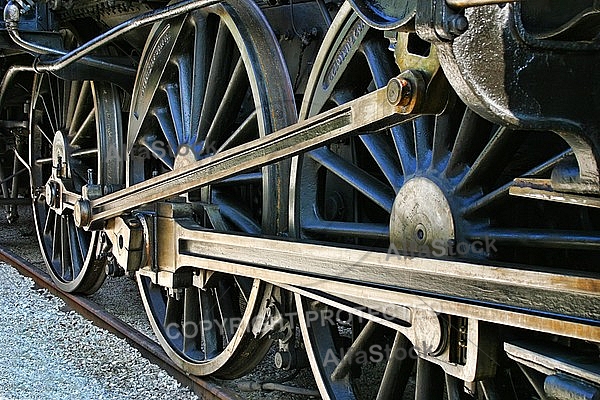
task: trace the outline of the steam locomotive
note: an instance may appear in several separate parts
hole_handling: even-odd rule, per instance
[[[501,399],[600,399],[600,68],[600,10],[595,1],[409,0],[181,0],[10,0],[1,2],[0,163],[1,201],[10,222],[17,220],[19,205],[32,204],[39,245],[51,276],[63,291],[89,294],[98,289],[107,275],[135,277],[151,325],[168,355],[188,373],[230,379],[246,374],[275,346],[275,365],[283,370],[311,369],[322,398]]]

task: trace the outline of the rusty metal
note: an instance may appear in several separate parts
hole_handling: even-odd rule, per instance
[[[47,274],[40,270],[24,259],[8,250],[0,247],[0,260],[12,265],[22,274],[33,279],[38,286],[61,298],[67,305],[86,318],[90,319],[98,326],[124,339],[145,357],[165,370],[182,384],[188,387],[202,399],[217,400],[240,400],[239,396],[234,393],[211,382],[188,374],[176,366],[168,357],[159,345],[115,316],[102,309],[98,304],[87,298],[60,291]]]

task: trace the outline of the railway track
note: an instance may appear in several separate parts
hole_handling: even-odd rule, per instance
[[[73,310],[90,320],[96,325],[124,339],[145,357],[162,368],[183,385],[190,388],[200,399],[215,400],[231,400],[242,399],[236,393],[209,381],[187,374],[173,363],[158,344],[117,317],[104,310],[101,306],[88,298],[67,293],[60,291],[46,273],[10,250],[0,247],[0,260],[5,262],[16,268],[21,274],[33,279],[37,286],[46,290],[59,297]]]

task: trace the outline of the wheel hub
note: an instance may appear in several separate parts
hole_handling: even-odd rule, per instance
[[[184,144],[178,148],[174,163],[174,170],[180,169],[197,161],[198,159],[192,147],[186,144]]]
[[[432,181],[423,177],[417,177],[406,182],[396,196],[391,213],[390,222],[390,244],[400,249],[439,256],[447,254],[448,242],[455,238],[454,221],[449,203],[441,189]]]

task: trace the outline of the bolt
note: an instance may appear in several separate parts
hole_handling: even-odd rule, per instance
[[[280,351],[275,354],[275,358],[274,359],[276,368],[281,369],[288,370],[292,368],[293,362],[292,356],[290,352],[284,351]]]
[[[449,32],[457,36],[465,32],[468,28],[468,22],[467,18],[461,15],[456,15],[448,20],[447,25],[448,32]]]
[[[88,185],[93,185],[93,176],[94,170],[90,168],[90,169],[87,170],[88,180]]]
[[[394,106],[403,106],[409,103],[411,96],[412,92],[410,82],[405,79],[396,77],[391,79],[388,83],[386,93],[388,102]]]

